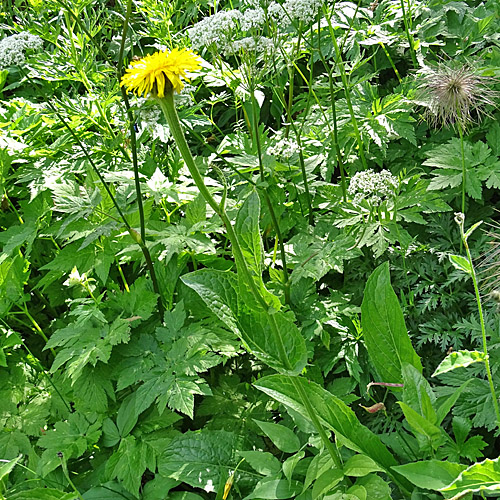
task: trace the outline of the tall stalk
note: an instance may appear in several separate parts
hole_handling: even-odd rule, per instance
[[[469,273],[472,277],[475,294],[478,310],[480,322],[482,338],[482,344],[484,356],[484,362],[488,381],[493,402],[494,409],[497,422],[497,426],[500,430],[500,411],[492,376],[489,360],[488,349],[485,324],[481,299],[475,270],[468,243],[468,238],[472,233],[481,223],[481,222],[474,225],[466,233],[464,230],[465,217],[463,213],[456,214],[456,220],[460,228],[462,241],[466,251],[467,258],[469,265]]]
[[[414,46],[413,36],[410,34],[409,27],[411,20],[407,15],[404,0],[400,0],[403,16],[405,30],[407,38],[409,45],[410,53],[414,67],[414,68],[418,68],[418,63],[416,57]]]
[[[158,100],[168,124],[172,135],[191,175],[198,189],[209,205],[220,217],[226,229],[227,235],[231,244],[238,271],[265,315],[278,348],[280,360],[287,370],[292,370],[292,365],[287,355],[275,316],[269,312],[269,306],[257,287],[245,260],[236,234],[222,204],[217,203],[208,189],[196,165],[186,141],[175,107],[172,90],[165,89],[165,97]],[[301,386],[296,377],[290,377],[291,381],[298,393],[310,418],[337,468],[342,468],[342,463],[338,450],[330,440],[315,411],[306,392]]]
[[[159,296],[158,303],[160,315],[163,318],[163,306],[162,299],[153,263],[148,249],[146,245],[146,233],[144,212],[139,174],[135,125],[135,118],[129,102],[126,90],[123,86],[120,86],[121,92],[125,105],[129,123],[130,143],[132,154],[132,159],[134,175],[134,181],[140,221],[140,238],[135,239],[142,251],[152,280],[155,293]],[[127,0],[127,8],[124,21],[119,53],[118,57],[117,74],[118,81],[120,81],[122,76],[124,48],[125,48],[125,42],[132,10],[132,0]]]
[[[345,66],[340,49],[337,42],[330,16],[325,11],[325,17],[328,23],[329,30],[331,39],[334,46],[335,54],[335,62],[339,70],[344,91],[346,101],[354,131],[354,133],[358,147],[360,159],[365,170],[368,168],[364,152],[364,148],[357,121],[350,96],[350,87],[345,68]]]

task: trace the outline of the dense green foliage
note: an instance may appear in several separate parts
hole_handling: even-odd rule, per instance
[[[18,0],[1,2],[0,62],[0,500],[157,500],[286,499],[311,500],[469,499],[500,495],[500,317],[499,313],[497,204],[500,182],[500,112],[497,108],[500,68],[500,5],[497,0],[409,0],[343,1],[297,0],[161,1]],[[119,84],[124,70],[134,58],[177,47],[194,49],[203,63],[174,101],[194,162],[168,101],[134,96]]]

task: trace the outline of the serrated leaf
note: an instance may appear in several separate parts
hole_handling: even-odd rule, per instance
[[[151,449],[144,443],[130,435],[121,439],[119,447],[107,461],[105,470],[108,478],[111,479],[117,478],[124,487],[134,495],[138,496],[141,483],[142,477],[147,467],[152,463],[154,464],[154,458]]]
[[[390,282],[389,263],[385,262],[376,268],[368,280],[366,285],[361,310],[362,318],[363,335],[370,358],[384,382],[391,383],[402,383],[402,366],[405,362],[415,367],[418,371],[422,372],[421,362],[412,345],[406,327],[402,311],[396,295],[393,290]]]
[[[212,492],[217,489],[221,481],[226,479],[230,470],[234,470],[237,464],[235,453],[237,438],[235,434],[221,430],[215,431],[204,429],[200,431],[190,431],[173,438],[165,451],[158,459],[158,470],[161,475],[185,482],[193,487],[201,488],[208,492]]]
[[[300,447],[300,441],[292,430],[282,425],[268,422],[260,421],[253,419],[254,421],[269,438],[277,448],[286,453],[294,453],[298,451]]]

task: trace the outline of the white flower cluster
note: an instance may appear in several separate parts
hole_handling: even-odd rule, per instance
[[[260,29],[264,25],[265,21],[265,11],[260,7],[253,9],[247,9],[242,15],[240,22],[240,26],[243,31],[249,31],[252,29]]]
[[[221,11],[211,16],[205,18],[201,21],[195,24],[192,28],[188,29],[188,35],[195,50],[199,50],[204,47],[208,47],[214,43],[220,49],[225,49],[226,41],[231,32],[238,28],[238,22],[242,19],[242,14],[238,11],[233,9],[228,11]]]
[[[383,170],[377,173],[370,169],[355,174],[351,179],[349,184],[348,193],[353,199],[353,204],[358,204],[364,199],[373,206],[377,206],[389,198],[393,197],[398,186],[398,179],[387,170]]]
[[[40,50],[43,45],[43,39],[28,32],[23,32],[21,33],[12,35],[0,40],[0,69],[6,68],[12,66],[23,64],[25,60],[25,51],[28,49]]]
[[[297,20],[307,22],[314,20],[323,3],[323,0],[287,0],[282,4],[273,1],[268,5],[268,14],[279,24],[289,24],[290,21]]]
[[[270,53],[274,50],[275,46],[274,42],[270,39],[265,37],[260,37],[256,39],[252,37],[245,37],[245,38],[231,42],[228,46],[226,50],[226,54],[236,54],[240,52],[254,52],[257,54]]]
[[[286,159],[291,158],[294,154],[299,152],[299,147],[297,143],[291,139],[283,138],[277,142],[274,146],[272,146],[267,149],[267,153],[276,157],[280,157]]]

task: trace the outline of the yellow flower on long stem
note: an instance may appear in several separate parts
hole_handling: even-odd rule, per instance
[[[161,98],[165,96],[165,89],[169,89],[170,85],[174,92],[180,92],[184,85],[180,77],[187,79],[186,75],[186,71],[194,71],[200,68],[201,64],[198,56],[190,50],[174,48],[171,52],[157,52],[131,63],[121,81],[121,86],[126,86],[129,91],[133,91],[139,96],[143,95],[146,96],[151,93]]]

